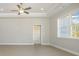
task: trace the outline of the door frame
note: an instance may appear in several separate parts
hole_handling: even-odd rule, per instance
[[[34,26],[39,26],[40,26],[40,44],[39,42],[40,46],[42,43],[41,36],[41,25],[37,24],[33,25],[33,29],[34,31]],[[33,43],[36,44],[34,41],[34,34],[33,37]],[[34,33],[33,31],[32,33]]]

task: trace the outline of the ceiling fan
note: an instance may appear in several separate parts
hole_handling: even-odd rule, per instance
[[[31,9],[31,7],[23,8],[23,3],[21,3],[15,6],[19,7],[18,8],[18,10],[10,10],[13,11],[17,11],[19,16],[20,14],[24,13],[28,14],[30,13],[26,11]]]

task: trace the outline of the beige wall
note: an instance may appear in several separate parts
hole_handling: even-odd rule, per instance
[[[50,21],[51,25],[50,26],[51,40],[52,41],[50,41],[52,45],[57,45],[55,46],[61,47],[65,49],[70,50],[74,52],[79,53],[79,45],[78,47],[79,43],[79,39],[65,38],[58,38],[57,35],[57,18],[61,16],[67,15],[71,13],[76,9],[79,9],[79,4],[72,4],[72,6],[71,6],[66,9],[65,9],[58,13],[52,16],[51,20]]]
[[[7,17],[5,18],[4,16],[4,18],[0,18],[0,44],[13,43],[33,43],[33,31],[32,33],[33,29],[33,25],[39,25],[40,24],[42,28],[41,29],[41,36],[42,34],[41,39],[42,43],[46,44],[47,43],[48,45],[49,41],[49,20],[46,18],[24,18],[10,17],[11,18]]]

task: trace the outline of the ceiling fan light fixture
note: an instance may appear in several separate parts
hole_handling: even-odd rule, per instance
[[[26,10],[30,10],[31,8],[32,7],[23,8],[23,4],[21,3],[15,6],[19,7],[18,8],[18,10],[11,10],[14,11],[18,11],[18,15],[20,15],[24,13],[28,14],[30,13]]]
[[[23,10],[19,10],[19,11],[21,14],[25,12]]]

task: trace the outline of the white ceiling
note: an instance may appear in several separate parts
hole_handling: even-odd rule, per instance
[[[44,15],[44,13],[49,15],[50,14],[52,13],[53,14],[60,11],[61,10],[69,6],[71,4],[65,3],[24,3],[23,5],[24,9],[25,7],[29,7],[29,6],[33,8],[31,10],[27,10],[31,13],[43,13]],[[16,5],[19,3],[0,3],[0,14],[3,14],[1,13],[5,14],[12,13],[16,13],[17,15],[17,12],[10,11],[13,10],[17,10],[18,9]],[[44,8],[44,10],[39,10],[42,8]],[[2,11],[2,9],[3,9],[3,10]],[[24,13],[24,15],[25,15],[25,14]]]

